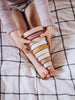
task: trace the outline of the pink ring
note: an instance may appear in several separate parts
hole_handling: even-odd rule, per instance
[[[35,38],[39,37],[43,32],[44,34],[44,31],[39,31],[41,32],[37,32],[27,37],[27,39],[32,40]]]
[[[48,62],[49,61],[51,61],[51,58],[49,57],[47,57],[41,60],[41,64],[44,64]]]

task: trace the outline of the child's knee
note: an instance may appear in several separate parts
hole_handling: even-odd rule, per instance
[[[34,11],[35,7],[35,5],[34,4],[30,4],[25,10],[25,15],[29,15],[30,14]]]
[[[34,4],[32,4],[28,6],[25,11],[25,15],[28,22],[30,28],[37,27],[35,26],[40,26],[41,24],[40,20],[38,15]]]

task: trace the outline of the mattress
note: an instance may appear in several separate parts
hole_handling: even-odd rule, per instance
[[[9,35],[6,34],[6,32],[1,30],[2,29],[0,26],[0,100],[75,100],[75,0],[48,0],[50,10],[53,21],[55,24],[53,28],[52,36],[51,41],[52,41],[51,56],[53,65],[56,71],[56,76],[45,80],[40,79],[38,75],[35,70],[34,66],[31,64],[23,53],[19,48],[17,48],[9,36]],[[1,27],[1,23],[0,25]]]

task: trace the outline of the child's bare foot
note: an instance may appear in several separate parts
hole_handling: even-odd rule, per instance
[[[45,69],[47,69],[49,73],[47,77],[49,78],[51,76],[55,76],[56,74],[55,69],[54,71],[53,65],[50,66]]]
[[[37,67],[35,66],[37,72],[42,79],[48,78],[46,77],[49,76],[48,70],[45,68],[40,64],[39,63]]]
[[[51,56],[47,57],[40,61],[42,65],[45,65],[43,66],[47,69],[48,73],[47,78],[50,78],[51,76],[55,76],[55,74],[56,74],[53,66],[51,61],[51,57],[49,57]]]
[[[49,74],[47,69],[43,66],[42,67],[42,63],[41,65],[36,58],[35,58],[31,52],[30,50],[29,54],[27,53],[25,53],[26,55],[34,66],[37,72],[40,76],[42,79],[48,78],[47,77]]]

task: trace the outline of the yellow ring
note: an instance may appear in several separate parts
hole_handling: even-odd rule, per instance
[[[32,51],[33,54],[35,54],[40,51],[46,48],[48,48],[48,45],[46,44],[44,44],[38,47],[33,50]]]

